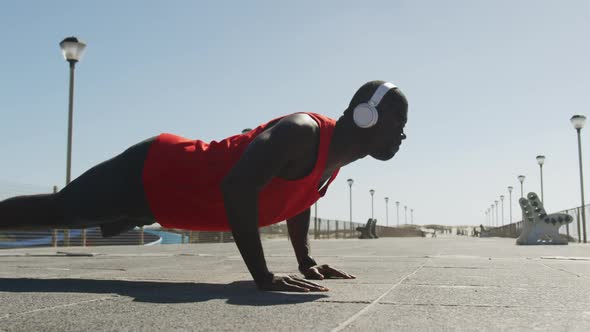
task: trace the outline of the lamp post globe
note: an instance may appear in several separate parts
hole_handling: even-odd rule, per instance
[[[59,45],[62,51],[62,56],[63,54],[65,60],[69,62],[78,62],[81,58],[83,54],[86,47],[86,43],[77,38],[72,36],[73,37],[68,37],[62,40]]]
[[[570,120],[572,124],[576,130],[581,130],[584,126],[586,121],[586,117],[583,115],[573,115]]]

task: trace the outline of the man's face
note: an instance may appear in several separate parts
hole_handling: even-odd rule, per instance
[[[369,155],[376,159],[384,161],[391,159],[398,151],[402,142],[406,137],[403,131],[406,123],[407,119],[397,116],[390,112],[382,112],[385,114],[380,115],[378,124],[375,128],[375,135],[369,149]]]

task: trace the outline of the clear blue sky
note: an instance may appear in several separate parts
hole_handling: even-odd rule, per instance
[[[549,210],[559,210],[579,205],[579,190],[576,137],[568,118],[577,113],[589,115],[590,67],[590,1],[529,1],[375,1],[370,4],[357,1],[157,1],[5,1],[0,11],[0,34],[3,46],[0,56],[0,149],[2,156],[0,182],[48,186],[64,184],[66,155],[68,68],[57,45],[63,38],[74,34],[88,43],[86,54],[77,66],[73,158],[73,177],[134,143],[164,131],[208,141],[221,139],[281,115],[301,111],[319,112],[337,119],[358,87],[369,80],[382,79],[394,82],[407,94],[410,104],[407,138],[396,158],[386,163],[367,158],[344,168],[319,205],[319,216],[348,220],[348,177],[353,178],[353,219],[365,221],[370,215],[370,189],[374,187],[376,218],[385,223],[385,195],[390,197],[390,222],[395,222],[393,200],[415,209],[416,223],[477,224],[484,222],[484,210],[511,185],[518,190],[517,174],[526,174],[525,191],[539,190],[539,170],[534,156],[545,153],[545,198]],[[583,131],[584,154],[590,158],[590,135]]]

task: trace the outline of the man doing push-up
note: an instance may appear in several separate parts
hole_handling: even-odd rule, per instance
[[[327,265],[320,265],[311,257],[307,234],[310,220],[310,207],[323,196],[341,167],[366,156],[385,161],[393,157],[406,137],[403,130],[407,120],[408,101],[398,88],[389,82],[373,81],[363,85],[354,95],[348,107],[337,121],[316,113],[295,113],[272,120],[248,132],[208,143],[165,133],[138,143],[117,156],[91,168],[57,193],[13,197],[0,202],[0,229],[33,228],[79,228],[99,226],[104,236],[112,236],[136,227],[157,222],[167,228],[208,231],[231,231],[237,246],[257,286],[262,290],[293,291],[324,291],[328,289],[305,279],[355,278]],[[270,272],[265,261],[258,228],[287,219],[288,230],[299,266],[299,270],[306,278],[275,275]]]

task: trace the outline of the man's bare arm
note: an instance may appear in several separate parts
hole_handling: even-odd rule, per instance
[[[258,230],[258,194],[271,179],[277,175],[288,162],[297,157],[307,149],[308,139],[314,128],[309,128],[302,119],[296,117],[282,119],[270,129],[262,133],[252,141],[240,159],[222,182],[222,190],[227,217],[237,246],[251,274],[259,288],[269,290],[282,290],[299,291],[322,290],[322,287],[303,280],[292,279],[288,277],[276,278],[269,270],[265,260]]]
[[[310,253],[311,251],[308,239],[308,234],[310,222],[310,209],[308,209],[287,221],[288,229],[291,240],[299,266],[299,270],[306,278],[311,279],[339,278],[346,279],[353,279],[356,278],[352,275],[334,268],[326,264],[318,265],[316,261],[311,257]]]
[[[310,255],[310,248],[308,238],[308,234],[310,222],[310,210],[309,208],[296,216],[287,220],[288,231],[300,270],[303,268],[308,268],[317,264]]]

